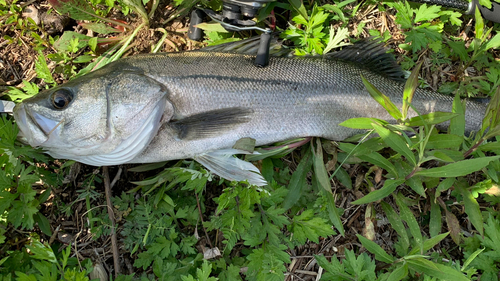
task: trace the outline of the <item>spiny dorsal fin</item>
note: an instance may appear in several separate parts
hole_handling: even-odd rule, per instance
[[[381,74],[393,80],[403,82],[405,81],[403,72],[391,53],[387,53],[387,49],[379,39],[367,38],[359,41],[349,46],[345,47],[340,51],[335,52],[324,55],[325,58],[331,58],[351,62],[370,70]],[[260,37],[256,36],[248,39],[203,48],[198,51],[233,53],[251,55],[255,55],[259,46]],[[288,57],[293,56],[294,52],[282,44],[282,41],[276,32],[271,39],[270,52],[270,56],[275,57]]]
[[[197,114],[178,120],[171,121],[168,123],[170,127],[176,131],[178,139],[189,140],[214,136],[216,136],[225,131],[231,130],[239,125],[250,121],[250,117],[254,110],[241,107],[235,107],[233,108],[227,108],[209,111]]]
[[[395,60],[393,55],[387,52],[387,48],[378,39],[368,38],[359,41],[352,45],[348,46],[337,52],[326,54],[324,58],[333,58],[354,63],[372,71],[379,73],[393,80],[403,82],[405,81],[404,77],[404,73]]]
[[[234,53],[239,54],[252,55],[256,55],[260,42],[260,36],[256,36],[246,39],[233,42],[226,43],[218,45],[205,47],[197,51],[217,52]],[[274,57],[284,57],[293,55],[293,50],[288,48],[282,44],[282,40],[279,38],[278,33],[274,33],[271,40],[270,45],[270,55]]]

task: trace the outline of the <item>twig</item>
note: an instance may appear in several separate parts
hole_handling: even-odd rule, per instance
[[[475,144],[467,151],[464,154],[464,158],[466,158],[471,155],[484,140],[485,139],[482,139],[480,140]]]
[[[200,219],[202,223],[202,227],[206,236],[206,238],[209,244],[211,249],[213,249],[214,248],[209,237],[207,232],[206,229],[203,224],[204,224],[203,218],[201,210],[201,208],[198,195],[196,191],[195,193],[197,202],[198,212],[199,210]]]
[[[60,229],[61,225],[58,225],[54,231],[52,235],[49,240],[49,245],[53,245],[52,244],[54,241]]]
[[[111,198],[111,188],[110,184],[109,171],[107,166],[103,166],[103,171],[105,190],[106,200],[108,208],[108,215],[111,222],[111,240],[113,256],[115,275],[117,278],[121,271],[120,269],[119,256],[116,233],[114,216],[112,207]]]
[[[122,172],[122,168],[120,166],[118,170],[118,171],[110,185],[110,189],[112,189],[116,183],[120,178]]]

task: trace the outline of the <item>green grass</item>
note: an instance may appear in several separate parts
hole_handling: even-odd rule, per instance
[[[347,142],[337,143],[316,138],[294,151],[283,149],[259,162],[263,176],[271,183],[263,189],[220,180],[194,161],[182,160],[159,170],[163,165],[146,165],[130,169],[129,173],[148,176],[134,183],[135,187],[111,198],[118,227],[120,251],[130,262],[135,274],[115,276],[114,280],[283,280],[292,260],[316,261],[322,268],[323,280],[492,280],[498,280],[500,260],[500,217],[497,210],[500,169],[500,67],[498,58],[500,43],[499,24],[484,22],[479,15],[467,16],[435,6],[411,4],[405,2],[351,1],[307,1],[291,0],[274,2],[258,16],[263,26],[272,9],[282,9],[275,16],[283,38],[294,42],[295,55],[320,55],[346,44],[346,40],[367,33],[397,46],[397,56],[405,70],[413,71],[402,94],[403,108],[398,108],[366,80],[365,84],[375,100],[386,108],[398,125],[365,118],[347,120],[343,125],[377,132],[379,136],[357,144]],[[74,188],[63,181],[71,172],[73,161],[55,162],[38,150],[20,145],[16,140],[18,130],[12,119],[1,117],[0,122],[0,215],[0,280],[89,280],[94,260],[74,258],[76,245],[65,245],[59,242],[48,243],[57,226],[56,218],[79,216],[95,244],[103,242],[112,231],[102,194],[95,190],[103,186],[100,171],[86,171],[78,179],[81,185],[67,201],[59,191]],[[32,46],[39,54],[36,64],[37,79],[23,82],[23,89],[11,87],[7,95],[12,101],[20,101],[37,93],[39,89],[57,84],[55,77],[73,78],[119,58],[132,46],[139,33],[149,29],[158,2],[126,1],[53,1],[56,10],[69,13],[75,20],[88,20],[86,28],[94,31],[94,37],[70,31],[53,36],[21,16],[22,9],[17,2],[0,2],[0,27],[13,33],[18,32],[31,37]],[[456,95],[452,113],[406,119],[416,85],[435,74],[443,72],[447,65],[450,69],[439,85],[439,91]],[[464,106],[459,97],[491,96],[491,102],[480,131],[473,137],[464,135]],[[205,42],[214,44],[245,38],[250,34],[224,33],[210,25]],[[378,19],[374,10],[395,16],[390,32],[369,28]],[[334,238],[348,246],[333,254],[324,255],[319,248]],[[106,17],[110,10],[139,15],[126,25]],[[181,17],[194,5],[194,1],[174,1],[177,6],[168,21]],[[363,224],[354,232],[348,221],[358,207]],[[97,50],[98,44],[108,41],[112,34],[118,43],[101,55]],[[433,126],[451,118],[448,132],[438,133]],[[297,257],[297,249],[318,246],[308,257]],[[217,257],[206,260],[201,249],[219,251]],[[8,44],[23,44],[18,37],[3,35]],[[202,1],[201,5],[220,9],[220,1]],[[411,127],[421,127],[413,137],[403,133]],[[390,234],[388,243],[380,238],[382,228]],[[163,41],[150,43],[153,51]],[[75,214],[75,207],[81,203],[82,210]],[[51,61],[58,67],[49,67]]]

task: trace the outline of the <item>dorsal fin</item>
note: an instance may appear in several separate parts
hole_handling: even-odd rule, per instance
[[[251,55],[256,55],[258,48],[259,48],[260,38],[259,36],[255,36],[247,39],[226,43],[218,45],[205,47],[197,51],[220,52],[233,53]],[[274,57],[284,57],[293,55],[293,50],[288,48],[282,44],[282,40],[279,38],[278,33],[273,33],[270,44],[270,55]]]
[[[387,49],[379,39],[374,39],[371,37],[359,41],[350,46],[344,47],[341,51],[325,54],[324,58],[337,59],[354,63],[362,67],[383,75],[390,79],[401,82],[405,82],[404,73],[394,58],[393,54],[387,53]],[[197,51],[236,53],[250,55],[255,55],[259,46],[260,37],[256,36],[248,39],[211,46],[203,48]],[[282,44],[282,42],[277,33],[274,33],[271,40],[270,49],[270,55],[273,57],[282,57],[293,56],[293,49],[288,48]]]
[[[354,63],[360,66],[385,76],[393,80],[403,82],[405,82],[404,73],[396,61],[393,55],[387,52],[387,48],[379,40],[371,38],[365,38],[349,46],[345,47],[340,51],[327,54],[323,57],[337,59]]]

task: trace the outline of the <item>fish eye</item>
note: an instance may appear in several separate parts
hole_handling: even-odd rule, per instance
[[[59,89],[52,94],[51,99],[52,105],[57,109],[63,109],[67,107],[71,101],[73,97],[71,92],[69,90],[65,89]]]

